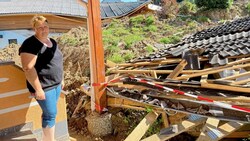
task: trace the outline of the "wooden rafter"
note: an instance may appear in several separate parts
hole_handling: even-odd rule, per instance
[[[203,123],[206,121],[206,118],[198,117],[200,116],[191,115],[188,120],[185,120],[175,126],[172,126],[164,130],[169,131],[169,133],[162,134],[158,133],[160,134],[155,134],[149,137],[142,140],[143,141],[164,141],[170,139],[175,136],[180,134]]]
[[[160,114],[153,112],[149,112],[151,113],[148,113],[145,117],[132,132],[125,140],[126,141],[139,141],[143,136],[151,125],[152,125],[159,115]]]

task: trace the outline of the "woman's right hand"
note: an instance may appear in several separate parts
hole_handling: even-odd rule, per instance
[[[34,97],[38,100],[45,100],[45,92],[42,90],[38,90],[40,91],[36,91],[35,96],[37,97]]]

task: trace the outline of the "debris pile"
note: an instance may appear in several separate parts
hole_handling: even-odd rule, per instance
[[[220,120],[224,120],[232,122],[249,123],[250,121],[249,95],[250,89],[250,27],[250,18],[248,17],[216,27],[204,30],[188,37],[177,44],[169,46],[165,46],[165,48],[153,54],[133,59],[129,62],[121,64],[116,64],[107,60],[106,64],[109,68],[108,71],[111,75],[107,77],[109,81],[104,84],[108,84],[107,90],[110,97],[115,97],[123,100],[119,103],[110,100],[108,104],[110,105],[114,104],[130,106],[136,103],[143,107],[149,106],[154,107],[155,110],[162,109],[169,115],[179,112],[209,118],[211,117]],[[134,102],[125,104],[124,100],[132,101]]]

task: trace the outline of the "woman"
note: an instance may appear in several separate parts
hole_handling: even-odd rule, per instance
[[[34,16],[31,23],[33,28],[36,34],[28,38],[24,41],[19,50],[19,52],[21,59],[22,67],[24,71],[27,81],[27,88],[29,89],[30,93],[34,94],[36,99],[40,106],[42,110],[42,115],[43,141],[54,141],[55,125],[55,120],[57,112],[57,102],[60,95],[61,89],[61,83],[63,79],[63,59],[62,54],[57,45],[56,41],[51,38],[48,38],[49,32],[49,27],[48,22],[46,18],[42,16]]]

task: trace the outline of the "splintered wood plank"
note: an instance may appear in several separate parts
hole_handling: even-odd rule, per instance
[[[154,62],[145,62],[131,63],[117,64],[117,66],[122,67],[126,67],[133,66],[137,67],[135,66],[143,66],[158,65],[169,64],[178,63],[182,60],[180,59],[168,59],[166,60]]]
[[[231,86],[226,85],[214,84],[205,83],[201,83],[201,88],[217,89],[221,90],[225,90],[239,92],[249,93],[250,89],[250,88],[246,88]]]
[[[185,120],[180,123],[176,125],[173,125],[168,128],[164,129],[167,132],[165,133],[159,134],[161,133],[155,134],[149,137],[142,140],[143,141],[164,141],[170,139],[175,136],[180,134],[205,122],[206,120],[206,118],[200,117],[195,115],[191,115],[190,114],[189,119]]]
[[[186,60],[182,60],[173,71],[173,72],[169,74],[167,78],[171,79],[175,79],[183,70],[186,65],[187,65],[187,61]]]
[[[149,112],[151,113],[148,113],[145,117],[139,124],[132,132],[125,140],[126,141],[139,141],[143,136],[151,125],[154,123],[157,118],[159,114],[158,114],[154,112]]]
[[[205,125],[204,125],[201,133],[200,134],[200,135],[197,140],[199,139],[201,141],[206,141],[206,136],[205,131],[206,133],[207,129],[210,129],[217,128],[220,120],[213,118],[208,118]]]
[[[223,138],[232,133],[244,125],[243,123],[238,122],[234,122],[230,121],[232,122],[228,122],[222,125],[218,128],[205,128],[207,129],[203,132],[205,133],[204,135],[199,137],[196,141],[217,141]]]
[[[173,72],[173,70],[110,70],[111,73],[121,73],[132,74],[136,74],[151,73],[153,71],[154,71],[158,74],[169,74]],[[184,70],[183,69],[182,74],[189,74],[202,72],[199,70]]]
[[[198,77],[199,76],[211,74],[217,73],[225,70],[225,69],[229,70],[248,67],[250,66],[250,63],[246,63],[248,64],[241,65],[237,65],[229,67],[220,67],[208,69],[201,70],[200,72],[195,73],[184,76],[177,77],[176,79],[179,80],[184,80],[188,78]]]

